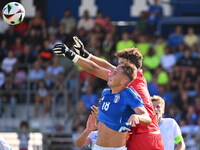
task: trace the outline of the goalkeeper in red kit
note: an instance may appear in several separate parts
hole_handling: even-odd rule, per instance
[[[129,64],[136,67],[138,71],[137,72],[137,78],[128,85],[133,87],[138,93],[141,97],[148,113],[152,121],[149,125],[138,124],[132,127],[126,145],[128,150],[164,150],[164,145],[163,140],[161,136],[157,121],[156,115],[154,111],[153,107],[147,87],[146,81],[142,74],[142,69],[141,71],[143,57],[137,48],[126,49],[118,52],[116,55],[118,58],[118,65]],[[80,40],[75,36],[74,39],[76,43],[74,46],[76,53],[72,50],[70,50],[67,46],[63,44],[56,44],[53,50],[56,55],[62,55],[67,57],[81,67],[86,71],[95,75],[100,78],[105,79],[103,80],[108,80],[109,75],[116,67],[108,62],[97,57],[91,54],[83,48],[85,47]]]

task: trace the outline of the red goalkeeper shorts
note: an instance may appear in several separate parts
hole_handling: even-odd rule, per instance
[[[127,142],[127,150],[164,150],[164,144],[163,140],[161,136],[161,134],[145,133],[141,134],[131,134]]]

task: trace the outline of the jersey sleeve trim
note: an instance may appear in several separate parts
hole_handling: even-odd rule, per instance
[[[133,89],[135,88],[130,87],[128,88],[127,88],[129,95],[130,93],[129,97],[129,99],[131,95],[133,99],[134,98],[136,100],[133,106],[132,104],[131,107],[133,110],[137,107],[144,107],[144,104],[141,98],[138,93]]]
[[[92,141],[89,137],[90,143],[90,148],[92,148]]]
[[[181,135],[180,135],[176,137],[175,136],[174,141],[176,144],[182,141],[183,141],[183,139]]]
[[[127,88],[129,92],[133,95],[136,100],[137,98],[133,90],[134,89],[128,88]]]
[[[90,145],[85,146],[86,149],[88,149],[92,148],[92,140],[88,137],[90,141]]]

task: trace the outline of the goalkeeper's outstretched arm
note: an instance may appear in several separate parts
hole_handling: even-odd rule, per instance
[[[80,39],[76,36],[73,37],[73,38],[76,44],[75,46],[74,44],[74,48],[76,52],[77,53],[81,56],[92,61],[101,67],[112,71],[115,69],[115,66],[114,66],[107,61],[97,57],[91,54],[86,50],[85,49],[83,44]]]
[[[108,81],[108,78],[109,70],[99,66],[100,65],[95,64],[93,61],[77,56],[79,57],[77,62],[75,63],[84,69],[86,71],[93,74],[98,77],[107,81]]]
[[[79,56],[80,55],[78,55],[73,51],[68,48],[65,44],[56,44],[53,49],[54,53],[57,55],[61,55],[67,57],[75,63],[81,67],[86,71],[93,74],[98,77],[105,80],[108,80],[109,70],[99,66],[99,65],[96,64],[92,61]]]
[[[107,61],[97,57],[93,55],[92,55],[90,59],[92,61],[98,65],[106,69],[113,71],[116,67],[111,64]]]

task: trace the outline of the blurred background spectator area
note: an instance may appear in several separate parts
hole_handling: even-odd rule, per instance
[[[97,105],[101,92],[106,86],[106,82],[88,73],[65,58],[54,56],[52,49],[55,44],[60,43],[65,43],[68,47],[73,48],[73,36],[76,35],[82,40],[87,50],[91,53],[103,59],[107,60],[114,65],[117,65],[117,60],[114,53],[126,48],[137,47],[143,55],[143,73],[147,81],[150,95],[160,95],[165,101],[166,105],[165,116],[175,119],[181,127],[186,143],[187,149],[199,149],[199,144],[200,138],[198,133],[200,132],[200,97],[200,31],[199,27],[200,23],[200,4],[198,0],[186,1],[188,0],[128,0],[122,4],[126,7],[121,8],[122,1],[118,0],[115,1],[115,8],[112,3],[106,0],[98,1],[92,1],[82,0],[73,2],[69,1],[61,0],[57,3],[53,0],[17,0],[24,5],[27,14],[24,22],[16,26],[10,26],[3,21],[1,15],[0,22],[0,132],[13,132],[20,131],[20,124],[24,119],[28,124],[27,133],[37,131],[42,133],[44,137],[43,141],[44,147],[48,149],[51,145],[47,140],[51,140],[54,146],[59,144],[68,145],[73,150],[73,142],[83,130],[89,113],[91,105]],[[1,8],[10,1],[3,0],[1,4]],[[68,142],[62,142],[64,138]]]

